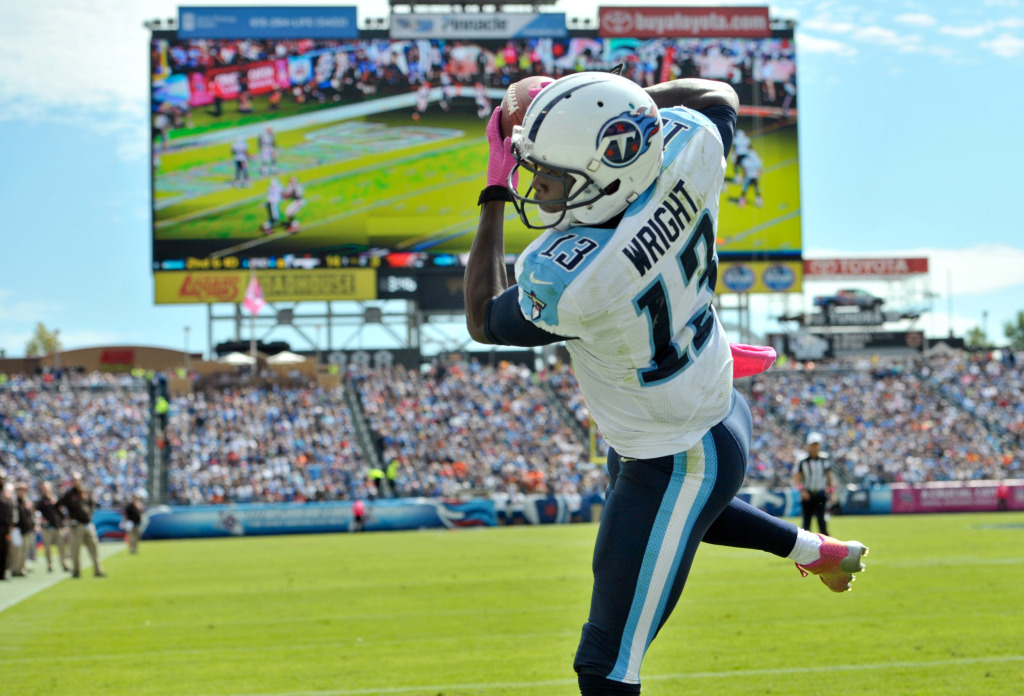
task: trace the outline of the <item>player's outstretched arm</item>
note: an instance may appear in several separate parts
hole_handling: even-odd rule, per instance
[[[702,111],[715,106],[724,105],[730,106],[734,111],[738,111],[739,99],[732,86],[723,82],[698,78],[683,78],[669,81],[645,88],[660,109],[676,106],[683,106],[698,111]]]
[[[490,151],[487,175],[487,187],[482,191],[478,202],[481,207],[478,229],[471,248],[464,277],[465,311],[468,331],[473,339],[481,343],[490,343],[485,333],[486,309],[491,299],[501,294],[509,286],[505,264],[504,233],[504,220],[505,204],[512,199],[505,184],[516,163],[510,151],[510,139],[500,137],[499,125],[501,110],[499,106],[493,112],[487,127],[487,137]]]

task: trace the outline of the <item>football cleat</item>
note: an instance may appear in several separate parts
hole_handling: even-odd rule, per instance
[[[869,548],[857,541],[849,541],[845,542],[819,534],[822,541],[819,560],[805,565],[795,564],[805,578],[808,574],[817,575],[826,586],[835,593],[849,591],[855,578],[853,574],[865,570],[862,558],[868,554]]]

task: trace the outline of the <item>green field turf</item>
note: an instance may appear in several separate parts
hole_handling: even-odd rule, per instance
[[[745,129],[752,140],[752,147],[758,151],[764,163],[764,169],[760,179],[763,207],[755,207],[755,195],[752,189],[747,192],[747,205],[741,209],[735,203],[742,189],[742,183],[731,183],[734,169],[731,163],[727,171],[727,183],[722,195],[719,231],[719,251],[725,253],[745,252],[756,253],[784,251],[793,252],[802,250],[797,135],[796,125],[755,120],[743,118],[737,126]]]
[[[230,253],[261,256],[285,253],[343,254],[369,248],[459,253],[469,252],[479,216],[475,201],[484,182],[487,158],[484,122],[468,109],[441,113],[435,104],[421,120],[413,121],[410,109],[277,131],[281,180],[295,173],[305,188],[307,204],[300,214],[301,231],[296,235],[265,236],[259,227],[266,219],[264,204],[269,176],[262,176],[254,135],[248,138],[250,152],[257,154],[250,164],[251,188],[231,188],[230,133],[222,142],[162,153],[154,182],[156,242],[220,241]],[[740,125],[747,129],[766,166],[760,183],[765,207],[755,207],[753,191],[748,193],[749,205],[741,209],[734,202],[742,187],[730,183],[722,194],[719,234],[719,252],[799,251],[800,247],[800,213],[796,126],[743,119]],[[512,207],[508,205],[505,242],[509,253],[518,253],[537,236],[519,222]],[[234,249],[251,241],[257,246]],[[521,187],[524,191],[529,178],[524,176]]]
[[[121,552],[105,561],[109,579],[66,580],[0,613],[0,684],[4,694],[196,695],[200,696],[277,695],[535,696],[578,693],[570,665],[588,606],[591,551],[596,525],[147,542],[136,557]],[[1024,693],[1024,513],[976,515],[833,518],[833,532],[871,545],[868,568],[849,594],[833,595],[814,577],[802,579],[792,564],[762,553],[707,546],[701,549],[679,607],[651,648],[643,667],[644,695],[688,694],[919,695]]]

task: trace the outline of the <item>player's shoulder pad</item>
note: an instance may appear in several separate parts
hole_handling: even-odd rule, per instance
[[[708,117],[701,113],[683,106],[674,106],[659,110],[659,114],[664,118],[668,118],[675,121],[700,126],[713,127],[713,123]]]
[[[523,268],[522,277],[517,278],[517,282],[521,287],[541,296],[549,296],[554,299],[561,295],[567,286],[567,277],[551,268],[543,265],[530,264]]]

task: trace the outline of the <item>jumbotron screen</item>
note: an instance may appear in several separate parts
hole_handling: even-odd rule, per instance
[[[345,40],[179,40],[172,31],[152,38],[153,271],[270,269],[456,267],[464,264],[478,221],[477,195],[484,184],[488,151],[484,133],[486,121],[510,82],[535,73],[558,77],[578,70],[606,70],[623,63],[625,76],[647,86],[671,77],[699,76],[732,82],[742,98],[737,148],[747,145],[747,168],[729,161],[720,221],[719,252],[724,261],[799,258],[801,248],[797,145],[795,52],[791,35],[757,39],[644,39],[610,38],[521,39],[485,42],[364,38]],[[511,259],[537,234],[525,228],[509,205],[505,239]],[[758,171],[756,190],[743,171]]]

